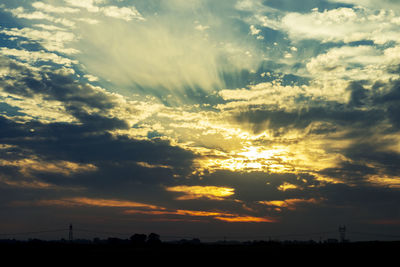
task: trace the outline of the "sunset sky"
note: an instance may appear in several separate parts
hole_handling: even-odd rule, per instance
[[[276,235],[333,231],[330,237],[338,238],[338,225],[346,225],[350,239],[385,239],[381,237],[356,236],[355,231],[399,235],[400,229],[400,1],[394,0],[55,0],[0,0],[0,234],[67,228],[70,222],[77,228],[124,233],[157,233],[162,236],[224,237],[263,238]],[[58,233],[45,238],[67,238]]]

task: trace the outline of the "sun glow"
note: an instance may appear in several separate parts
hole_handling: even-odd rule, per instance
[[[210,172],[217,170],[224,170],[249,172],[258,171],[271,172],[276,173],[289,172],[293,172],[293,166],[291,165],[287,156],[289,152],[287,148],[279,147],[274,147],[269,149],[265,149],[262,147],[248,146],[238,151],[233,151],[229,153],[226,153],[217,157],[205,157],[199,160],[198,164],[202,171],[207,170]]]

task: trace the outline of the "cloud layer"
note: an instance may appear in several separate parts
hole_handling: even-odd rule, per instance
[[[361,230],[394,233],[399,229],[398,201],[400,185],[399,167],[400,157],[400,82],[399,5],[393,1],[354,0],[266,1],[253,0],[227,1],[162,1],[60,0],[7,2],[2,3],[0,30],[0,183],[1,228],[11,232],[27,230],[33,220],[43,227],[72,221],[105,229],[139,229],[177,235],[187,232],[200,234],[244,231],[248,234],[325,230],[344,223]],[[49,213],[54,215],[54,221],[45,221]]]

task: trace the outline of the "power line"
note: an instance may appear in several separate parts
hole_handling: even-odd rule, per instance
[[[276,238],[283,237],[287,237],[304,236],[317,236],[329,234],[334,233],[336,233],[336,231],[325,231],[327,232],[322,232],[306,233],[290,234],[273,235],[270,235],[270,237],[274,237]]]
[[[324,232],[302,233],[283,234],[275,235],[267,235],[267,234],[255,236],[249,236],[239,235],[231,234],[233,235],[226,234],[207,236],[199,235],[195,238],[207,239],[220,239],[224,237],[231,239],[260,239],[261,236],[267,236],[270,238],[277,238],[300,237],[309,237],[322,236],[330,234],[337,233],[336,231],[326,231]],[[64,229],[45,230],[39,231],[20,232],[8,233],[0,233],[0,237],[28,235],[43,234],[49,233],[66,232],[71,232],[71,228],[66,228]],[[134,232],[126,233],[117,232],[94,230],[77,228],[73,228],[74,232],[90,233],[95,234],[107,235],[126,236],[131,236]],[[351,231],[347,233],[350,235],[359,235],[380,237],[393,238],[400,238],[400,235],[396,235],[380,233],[364,232]],[[162,237],[169,239],[190,239],[195,237],[195,235],[162,235]]]
[[[69,241],[72,242],[73,240],[73,227],[71,223],[69,226]]]
[[[9,233],[0,233],[0,236],[7,236],[20,235],[24,235],[41,234],[46,233],[63,232],[68,231],[68,229],[57,229],[55,230],[51,230],[37,231],[25,232]]]
[[[400,238],[400,235],[392,235],[380,233],[362,232],[353,232],[353,231],[349,233],[354,234],[363,235],[374,236],[389,237],[396,238]]]
[[[76,232],[84,232],[96,234],[100,234],[113,235],[122,235],[120,236],[132,235],[132,233],[122,233],[114,232],[102,231],[92,230],[76,228],[73,230]]]

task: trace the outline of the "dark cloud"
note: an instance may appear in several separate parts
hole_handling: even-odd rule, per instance
[[[387,70],[389,72],[387,73],[396,74],[400,74],[400,65],[393,65],[389,66]]]
[[[400,154],[385,148],[395,140],[387,140],[386,142],[380,141],[375,141],[374,143],[372,139],[372,142],[361,142],[355,143],[346,149],[344,153],[347,157],[355,161],[367,163],[372,163],[379,170],[383,173],[393,176],[398,175],[400,168],[399,161],[400,163]],[[365,175],[369,174],[369,172],[362,173]]]
[[[368,97],[369,93],[369,91],[365,89],[362,83],[363,82],[351,82],[347,89],[350,91],[351,91],[351,97],[349,103],[349,105],[357,107],[362,107],[360,106],[366,105],[366,101]]]
[[[250,110],[239,113],[235,117],[239,123],[248,123],[251,125],[254,132],[260,132],[264,130],[268,127],[269,129],[292,128],[304,129],[312,123],[315,122],[327,122],[332,123],[338,126],[352,126],[356,125],[364,127],[370,126],[380,122],[384,114],[381,110],[369,110],[363,111],[350,108],[346,105],[340,104],[331,104],[327,106],[305,108],[293,111],[279,110],[270,110],[260,109]]]
[[[334,9],[340,7],[347,7],[351,6],[351,5],[340,3],[332,3],[328,1],[320,0],[307,0],[303,1],[289,0],[264,0],[263,3],[268,6],[276,8],[282,10],[294,12],[302,12],[306,13],[310,12],[310,10],[316,7],[318,7],[322,10],[328,9]]]
[[[71,74],[60,71],[54,72],[50,70],[34,71],[24,66],[5,58],[0,58],[0,68],[8,69],[14,76],[4,76],[0,81],[0,85],[5,92],[18,95],[22,97],[33,97],[41,94],[45,100],[56,100],[60,101],[66,106],[71,108],[76,107],[86,107],[102,109],[110,109],[116,106],[116,101],[114,97],[109,94],[88,84],[82,84]]]
[[[377,92],[377,89],[381,89],[382,93],[376,92],[373,97],[375,106],[376,105],[388,105],[398,103],[400,100],[400,80],[395,80],[388,83],[377,82],[374,84],[374,88]]]
[[[362,128],[366,130],[386,122],[390,122],[394,129],[398,130],[400,126],[399,110],[400,102],[400,80],[395,80],[387,83],[377,82],[373,85],[372,90],[368,90],[364,87],[370,83],[367,81],[354,81],[349,83],[347,90],[350,91],[350,99],[347,104],[343,104],[335,102],[329,102],[314,100],[313,104],[306,108],[301,108],[293,111],[289,111],[272,107],[251,107],[246,111],[242,111],[235,115],[235,119],[241,123],[250,124],[254,132],[260,132],[266,129],[292,128],[303,129],[315,122],[322,122],[329,123],[337,127],[343,127],[356,130]]]
[[[94,116],[88,125],[78,125],[63,123],[56,123],[44,124],[37,122],[21,123],[17,123],[5,118],[0,118],[1,129],[0,132],[0,139],[2,142],[28,149],[45,158],[63,160],[86,162],[111,161],[143,161],[156,164],[161,164],[177,166],[187,166],[194,157],[191,153],[177,147],[171,146],[168,141],[159,140],[145,141],[134,140],[125,136],[114,136],[105,132],[93,133],[100,129],[108,130],[113,128],[102,126],[105,122],[103,117],[96,121]]]
[[[0,103],[0,114],[4,114],[10,116],[18,116],[25,115],[25,113],[20,112],[21,109],[17,107],[14,107],[6,103],[2,103],[4,102]]]
[[[383,106],[387,110],[388,118],[392,124],[395,130],[400,130],[400,80],[396,80],[386,84],[376,84],[376,87],[382,89],[384,93],[374,95],[373,102],[374,100],[374,104]]]
[[[337,166],[333,168],[328,168],[319,172],[327,177],[338,179],[350,185],[360,185],[366,182],[365,181],[367,176],[372,174],[376,174],[377,172],[374,168],[366,166],[365,163],[358,163],[360,164],[344,161]]]
[[[9,146],[1,149],[0,160],[14,160],[15,164],[11,166],[0,166],[0,176],[13,184],[9,186],[19,186],[28,191],[44,190],[42,197],[51,197],[52,191],[32,187],[32,182],[41,182],[57,187],[57,198],[74,194],[82,194],[82,190],[68,192],[70,188],[83,189],[86,195],[132,199],[132,193],[136,201],[147,201],[152,198],[156,201],[163,196],[164,188],[160,185],[171,183],[174,175],[184,176],[191,172],[192,161],[195,157],[193,153],[172,145],[168,141],[155,138],[151,140],[136,140],[124,135],[113,135],[109,131],[129,128],[128,123],[122,119],[109,116],[108,111],[119,106],[118,99],[102,90],[76,80],[73,75],[60,72],[43,69],[39,71],[30,69],[3,57],[0,61],[0,67],[5,68],[14,75],[3,77],[0,84],[4,91],[24,99],[40,96],[45,100],[58,100],[65,108],[65,112],[77,119],[76,123],[58,122],[44,123],[34,119],[24,122],[15,122],[12,117],[0,116],[0,143]],[[89,171],[69,171],[67,166],[67,173],[60,173],[48,171],[44,168],[34,168],[23,172],[24,163],[17,164],[18,160],[33,159],[38,161],[35,165],[45,165],[64,161],[86,166],[90,164],[96,168]],[[148,165],[139,165],[143,162]]]

